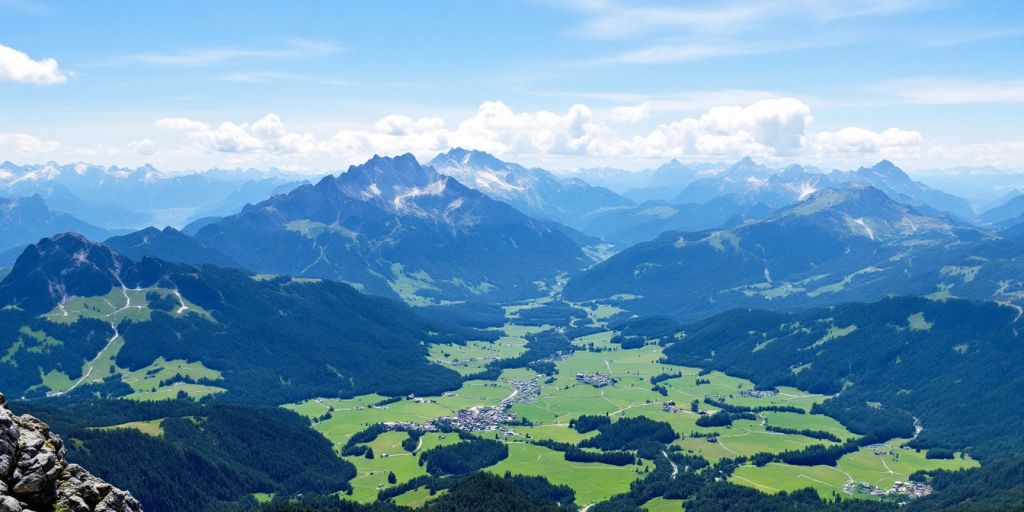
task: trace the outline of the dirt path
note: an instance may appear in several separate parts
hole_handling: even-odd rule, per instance
[[[173,292],[179,302],[180,306],[177,311],[177,314],[182,314],[188,310],[189,310],[188,306],[184,302],[183,298],[178,289],[174,289]]]
[[[112,345],[116,341],[121,337],[118,329],[117,318],[117,314],[132,307],[131,303],[131,299],[126,286],[116,274],[114,275],[121,287],[122,293],[125,299],[125,304],[120,308],[115,310],[106,316],[111,317],[110,324],[113,331],[113,336],[109,339],[107,343],[97,354],[93,359],[86,363],[85,370],[80,378],[66,390],[59,392],[55,392],[50,396],[61,396],[74,390],[90,377],[97,363],[96,362]]]
[[[678,468],[677,464],[673,461],[671,459],[666,451],[662,450],[662,455],[668,460],[672,467],[671,479],[676,479],[678,472]]]

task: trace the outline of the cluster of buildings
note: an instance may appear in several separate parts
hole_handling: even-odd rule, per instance
[[[597,373],[593,374],[581,373],[577,373],[575,378],[578,382],[591,385],[600,388],[611,384],[612,382],[610,377]]]
[[[772,390],[767,390],[747,389],[739,392],[739,397],[752,398],[770,398],[778,395],[778,391]]]
[[[458,411],[455,416],[449,416],[440,418],[433,423],[443,423],[449,425],[452,429],[471,432],[476,431],[488,431],[499,430],[501,425],[515,421],[515,415],[503,407],[499,408],[490,406],[477,406]]]
[[[487,431],[502,430],[501,425],[510,423],[515,420],[515,415],[503,408],[488,406],[477,406],[458,411],[455,416],[446,416],[420,423],[406,421],[384,422],[384,426],[393,431],[411,431],[428,432],[449,431],[453,430],[462,431]]]
[[[930,495],[933,491],[932,487],[924,483],[909,481],[904,482],[900,481],[895,481],[891,489],[887,493],[907,496],[914,499]]]
[[[843,485],[844,491],[851,494],[864,494],[878,497],[891,496],[900,496],[914,499],[929,495],[934,491],[930,486],[924,483],[909,481],[895,481],[890,489],[884,490],[866,482],[858,482],[850,481]]]
[[[501,405],[506,409],[517,403],[533,403],[540,395],[539,377],[535,377],[531,379],[519,380],[512,380],[510,384],[513,390],[511,395],[502,400]]]

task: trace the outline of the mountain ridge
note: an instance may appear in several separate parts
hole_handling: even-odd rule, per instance
[[[243,208],[241,213],[205,225],[194,235],[201,243],[231,257],[252,271],[299,276],[328,278],[353,283],[372,293],[432,302],[442,299],[520,298],[536,295],[538,288],[534,282],[549,280],[559,273],[572,272],[586,265],[587,258],[564,226],[531,218],[505,203],[496,201],[427,166],[421,166],[411,154],[394,157],[376,157],[341,174],[326,176],[318,182]]]
[[[801,201],[759,220],[751,220],[731,228],[693,232],[666,232],[655,239],[630,248],[570,280],[563,293],[572,300],[588,300],[619,295],[638,296],[635,300],[623,302],[625,308],[676,315],[689,319],[735,307],[792,308],[880,298],[890,293],[913,295],[963,293],[968,297],[1006,300],[1007,293],[1019,289],[1024,261],[1011,253],[1017,239],[1003,239],[950,217],[899,203],[874,187],[858,185],[817,191]],[[984,263],[976,258],[982,254],[992,254],[992,260]]]

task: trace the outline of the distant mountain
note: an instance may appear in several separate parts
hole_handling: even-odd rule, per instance
[[[607,209],[631,205],[631,201],[603,187],[593,186],[578,178],[562,179],[543,169],[527,168],[517,164],[504,162],[485,152],[456,148],[434,158],[429,164],[442,174],[454,177],[462,184],[480,191],[497,200],[506,202],[531,217],[552,220],[580,230],[587,217]]]
[[[942,169],[925,169],[915,172],[916,177],[931,186],[967,199],[977,206],[981,210],[988,209],[1001,204],[1013,196],[1024,192],[1024,171],[1020,168],[998,168],[990,166],[982,167],[957,167]]]
[[[654,169],[646,169],[635,171],[609,167],[596,167],[579,169],[569,172],[570,176],[581,179],[593,185],[603,187],[622,195],[630,190],[648,186],[654,173]]]
[[[42,196],[49,206],[55,210],[65,212],[92,224],[113,230],[133,228],[146,225],[154,221],[153,214],[129,209],[121,206],[108,204],[96,204],[85,201],[63,185],[48,183],[41,183],[26,189],[26,193],[30,192]]]
[[[200,391],[225,393],[249,403],[274,404],[320,396],[347,396],[374,391],[390,394],[433,392],[456,387],[461,380],[453,371],[428,363],[426,342],[447,342],[470,339],[478,335],[415,315],[409,307],[393,300],[367,296],[342,283],[251,276],[239,270],[167,263],[150,257],[134,262],[109,248],[74,234],[63,234],[28,246],[0,287],[0,386],[16,395],[39,395],[46,391],[63,393],[79,387],[94,386],[108,394],[143,393],[174,384],[155,380],[143,385],[140,380],[174,362],[207,369]]]
[[[61,165],[54,162],[20,166],[4,161],[0,166],[0,193],[15,195],[41,194],[56,209],[73,214],[89,222],[108,228],[139,228],[151,223],[180,225],[203,208],[227,207],[232,214],[244,205],[246,197],[230,200],[234,195],[245,189],[257,190],[259,200],[267,197],[273,188],[295,180],[294,176],[275,170],[270,175],[256,171],[236,171],[210,170],[205,172],[177,175],[166,174],[149,165],[135,168],[106,167],[81,163]]]
[[[676,203],[696,203],[701,204],[721,196],[732,194],[739,194],[748,195],[759,192],[771,184],[773,189],[790,189],[799,177],[791,176],[785,180],[780,178],[773,182],[768,179],[777,173],[762,164],[756,164],[749,156],[713,175],[695,180],[683,189],[671,200]]]
[[[570,280],[563,293],[571,301],[613,297],[632,297],[627,307],[636,311],[666,313],[690,319],[735,307],[791,308],[856,300],[869,300],[895,293],[916,295],[934,293],[936,297],[1007,298],[1019,292],[1024,271],[1024,256],[1013,253],[1023,240],[995,236],[946,217],[924,212],[893,201],[880,190],[868,186],[853,185],[846,188],[822,190],[762,220],[727,229],[697,232],[668,232],[651,241],[630,248]]]
[[[597,215],[584,227],[584,231],[607,241],[627,246],[650,240],[667,231],[697,231],[721,227],[730,224],[739,224],[746,220],[763,218],[776,209],[760,202],[752,202],[739,194],[731,194],[715,198],[703,204],[691,203],[682,203],[674,204],[663,201],[649,201],[637,206],[611,210]]]
[[[27,197],[0,197],[0,252],[17,247],[22,247],[41,238],[67,231],[74,231],[90,237],[99,238],[109,236],[111,232],[85,222],[69,214],[52,211],[42,197],[37,194]]]
[[[781,170],[771,169],[748,158],[744,158],[724,171],[711,177],[698,180],[690,184],[674,199],[675,203],[703,203],[720,196],[736,193],[752,203],[761,202],[776,209],[803,199],[815,191],[826,188],[839,188],[852,185],[868,185],[883,191],[895,200],[918,207],[927,207],[939,211],[951,213],[964,220],[972,219],[975,215],[973,209],[966,200],[929,187],[912,179],[904,172],[889,161],[884,160],[869,168],[861,168],[855,171],[833,171],[826,173],[814,168],[793,165]]]
[[[225,198],[218,203],[200,207],[186,221],[191,223],[204,218],[213,217],[221,217],[239,213],[246,204],[255,204],[274,196],[285,194],[303,185],[309,184],[308,180],[300,180],[283,182],[279,179],[269,178],[264,178],[258,180],[243,182]]]
[[[692,231],[715,228],[745,220],[762,218],[771,211],[791,205],[822,189],[865,185],[878,188],[898,201],[916,206],[920,211],[950,212],[962,219],[972,219],[973,211],[966,201],[933,189],[914,181],[887,160],[872,167],[849,172],[835,171],[826,173],[814,168],[792,165],[782,169],[773,169],[746,158],[722,170],[698,172],[695,179],[669,201],[651,201],[637,206],[614,209],[594,216],[584,228],[586,232],[615,243],[630,244],[652,239],[664,231]]]
[[[849,181],[871,185],[881,190],[895,199],[915,206],[924,205],[937,210],[950,213],[964,220],[973,219],[976,215],[971,205],[964,199],[930,187],[920,182],[912,180],[907,174],[888,160],[884,160],[869,168],[861,168],[849,174]]]
[[[535,296],[544,283],[561,273],[572,272],[589,264],[580,246],[565,233],[569,229],[551,222],[532,219],[507,204],[492,199],[429,167],[421,166],[411,154],[392,158],[376,157],[337,176],[327,176],[315,185],[304,185],[287,194],[274,197],[198,229],[195,237],[204,245],[224,253],[252,271],[308,277],[320,277],[349,282],[366,292],[404,298],[415,303],[435,302],[444,299],[508,299]]]
[[[1016,217],[1009,219],[1005,220],[994,226],[1003,230],[1008,232],[1013,231],[1015,232],[1024,228],[1024,212],[1022,214]]]
[[[112,248],[122,255],[134,260],[140,260],[146,257],[155,257],[171,262],[194,264],[210,264],[225,267],[243,268],[235,260],[215,250],[204,245],[193,237],[169,227],[160,230],[154,227],[150,227],[130,234],[112,237],[104,241],[104,245]]]
[[[793,165],[781,171],[773,171],[746,158],[722,170],[699,173],[700,178],[693,181],[669,201],[650,201],[634,207],[620,208],[595,216],[584,230],[611,242],[629,245],[652,239],[666,231],[697,231],[734,225],[747,220],[763,218],[774,211],[803,199],[821,188],[844,185],[815,170]]]
[[[1011,220],[1024,214],[1024,194],[1020,194],[1011,198],[1005,202],[982,213],[978,218],[983,222],[991,224],[999,224]]]
[[[674,159],[652,170],[645,185],[631,188],[625,191],[623,195],[639,203],[649,201],[670,200],[676,196],[688,185],[696,180],[710,176],[721,170],[721,166],[717,164],[698,164],[686,165]]]
[[[194,220],[187,224],[181,230],[182,233],[192,236],[196,235],[203,227],[218,222],[224,218],[220,216],[211,216],[207,217],[202,217]]]

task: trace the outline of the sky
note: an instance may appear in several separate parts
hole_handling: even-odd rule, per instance
[[[222,167],[280,168],[311,173],[343,169],[376,154],[412,153],[422,160],[457,146],[488,151],[504,159],[561,171],[589,167],[646,168],[673,158],[686,162],[731,161],[748,155],[760,161],[853,168],[887,158],[912,171],[969,166],[1024,170],[1024,6],[1020,1],[914,0],[618,1],[614,0],[294,2],[89,1],[0,0],[0,162],[82,162],[133,167],[148,163],[170,172]]]

